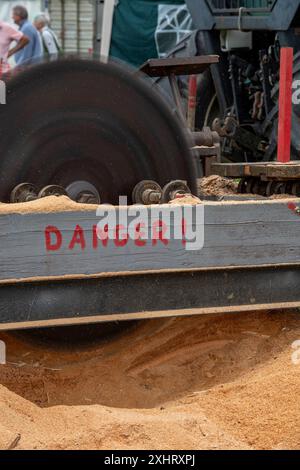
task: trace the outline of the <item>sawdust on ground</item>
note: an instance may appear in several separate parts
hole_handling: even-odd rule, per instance
[[[47,213],[69,211],[91,211],[95,212],[98,206],[93,204],[80,204],[72,200],[66,196],[50,196],[42,198],[36,200],[24,203],[19,203],[9,204],[0,202],[0,215],[5,214],[9,214],[18,213],[23,214],[35,212],[36,213]]]
[[[210,175],[212,176],[205,177],[199,180],[198,185],[198,191],[201,198],[201,195],[206,196],[223,196],[228,195],[237,194],[238,190],[238,182],[235,180],[226,178],[216,175]]]
[[[297,350],[292,350],[292,344],[300,338],[300,312],[272,312],[178,318],[141,322],[127,331],[106,341],[97,340],[87,348],[75,347],[42,346],[9,333],[1,333],[0,337],[7,345],[7,364],[0,366],[0,448],[33,449],[200,449],[296,449],[300,447],[300,408],[299,404],[300,372]]]
[[[91,204],[84,204],[78,203],[65,196],[50,196],[42,198],[29,202],[10,204],[0,202],[0,215],[11,214],[45,213],[62,212],[80,212],[84,211],[95,212],[99,205]],[[170,202],[171,205],[183,205],[185,204],[194,205],[202,202],[195,196],[189,195],[181,198],[177,198]]]

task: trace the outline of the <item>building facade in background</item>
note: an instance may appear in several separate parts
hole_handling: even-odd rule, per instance
[[[92,51],[93,45],[94,17],[94,11],[93,0],[48,0],[48,7],[51,20],[51,26],[59,39],[63,50],[66,52],[74,52],[86,54]]]

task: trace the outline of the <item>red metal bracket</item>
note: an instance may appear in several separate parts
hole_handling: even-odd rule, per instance
[[[286,163],[290,162],[291,154],[291,137],[292,115],[292,92],[293,70],[293,48],[282,48],[280,58],[280,72],[279,107],[278,139],[277,161],[281,163]]]
[[[195,131],[195,121],[197,102],[197,75],[194,75],[194,74],[189,76],[189,80],[188,91],[189,91],[188,98],[188,112],[187,114],[188,126],[191,131]]]

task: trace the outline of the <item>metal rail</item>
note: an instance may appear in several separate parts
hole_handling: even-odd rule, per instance
[[[238,13],[240,8],[243,8],[244,12],[251,13],[269,13],[272,9],[274,5],[276,0],[206,0],[214,13],[223,14],[227,14]]]

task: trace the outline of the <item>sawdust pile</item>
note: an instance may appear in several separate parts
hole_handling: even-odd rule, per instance
[[[212,196],[222,196],[226,195],[235,194],[238,192],[238,182],[232,179],[223,178],[223,177],[215,175],[211,175],[211,176],[203,178],[199,180],[198,189],[199,195]]]
[[[23,214],[35,212],[36,213],[47,213],[60,212],[67,211],[65,212],[76,211],[91,211],[95,212],[98,206],[91,204],[80,204],[72,200],[66,196],[50,196],[42,198],[36,200],[24,203],[20,203],[10,204],[0,202],[0,215],[6,214],[17,213]]]
[[[77,203],[66,196],[50,196],[42,198],[36,200],[24,203],[17,203],[13,204],[3,203],[0,202],[0,215],[16,213],[22,214],[33,213],[42,213],[65,212],[70,212],[74,211],[79,212],[83,211],[94,212],[98,209],[98,205]],[[195,205],[202,202],[195,196],[191,195],[186,197],[177,198],[169,203],[172,205],[185,205],[183,204]]]
[[[169,202],[169,205],[196,205],[201,204],[201,200],[197,197],[192,195],[185,195],[187,196],[179,197],[178,197],[173,200]]]
[[[83,350],[76,348],[61,349],[37,346],[7,333],[0,336],[7,343],[8,363],[0,368],[0,448],[32,449],[198,449],[295,449],[300,447],[299,425],[300,421],[299,393],[300,387],[300,364],[292,363],[291,356],[298,353],[290,347],[294,341],[300,339],[300,312],[266,312],[210,317],[193,317],[143,322],[106,342],[98,342]]]

